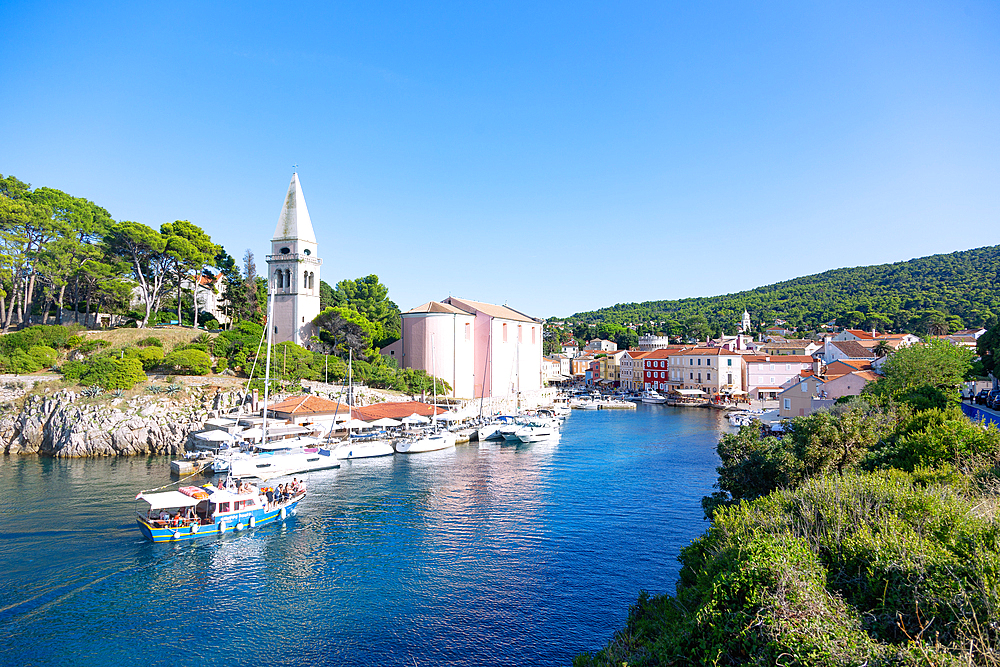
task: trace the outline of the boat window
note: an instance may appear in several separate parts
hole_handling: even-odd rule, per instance
[[[226,502],[227,503],[220,503],[218,506],[218,511],[221,512],[227,512],[229,511],[230,503]]]

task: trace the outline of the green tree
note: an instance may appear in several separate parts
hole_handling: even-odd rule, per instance
[[[974,355],[972,351],[939,339],[932,339],[927,342],[899,349],[887,359],[882,368],[883,377],[866,387],[866,392],[878,395],[899,395],[923,386],[929,386],[941,390],[954,390],[967,376],[971,368]]]
[[[995,377],[1000,375],[997,367],[1000,362],[1000,323],[991,328],[977,340],[977,351],[981,359],[982,368],[988,373],[992,373]]]
[[[347,358],[349,351],[353,350],[355,358],[365,362],[376,354],[372,346],[376,327],[363,315],[350,308],[344,307],[329,307],[320,313],[312,322],[321,330],[321,339],[325,338],[334,345],[336,351],[342,358]]]
[[[193,317],[194,328],[198,328],[198,317],[197,294],[204,267],[213,260],[219,251],[219,247],[212,242],[210,237],[199,227],[185,220],[178,220],[173,223],[164,223],[159,231],[165,240],[164,252],[169,257],[176,275],[177,289],[177,314],[178,322],[182,322],[181,299],[181,288],[183,277],[189,274],[192,287]]]
[[[143,224],[130,221],[125,221],[111,225],[104,240],[109,252],[128,259],[132,277],[136,282],[144,303],[145,313],[139,325],[141,329],[146,327],[153,312],[157,311],[168,273],[174,262],[173,258],[165,252],[167,240],[159,232]]]
[[[373,274],[356,280],[341,280],[332,291],[332,306],[351,308],[360,314],[369,322],[376,326],[373,330],[373,344],[377,347],[383,347],[398,339],[401,334],[401,315],[398,306],[388,298],[388,287],[380,283],[377,275]],[[321,307],[323,289],[321,280]]]

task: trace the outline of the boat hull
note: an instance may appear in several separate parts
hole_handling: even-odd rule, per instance
[[[260,455],[246,458],[234,458],[229,464],[229,474],[233,477],[266,479],[339,467],[340,464],[331,451],[325,449],[315,452],[307,452],[286,454],[280,453]]]
[[[346,444],[338,447],[333,450],[333,457],[339,460],[345,460],[367,458],[371,458],[394,455],[395,451],[394,447],[388,441],[376,441],[378,442],[356,443]]]
[[[298,504],[305,494],[299,494],[284,504],[267,509],[258,509],[250,511],[236,512],[218,517],[214,524],[196,525],[193,531],[191,526],[167,527],[154,527],[148,520],[137,516],[137,523],[140,531],[145,538],[155,543],[177,542],[206,537],[219,536],[228,533],[236,533],[284,520],[294,515]],[[250,526],[250,517],[254,519],[254,526]],[[282,518],[282,508],[286,513]],[[242,530],[236,527],[242,524]]]
[[[425,437],[417,439],[397,442],[395,446],[396,452],[401,453],[417,453],[441,450],[456,446],[456,438],[454,433],[446,432],[433,436]]]

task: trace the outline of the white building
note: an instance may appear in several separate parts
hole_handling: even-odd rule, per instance
[[[322,261],[317,254],[317,243],[306,204],[297,175],[293,174],[272,240],[272,253],[266,257],[270,286],[274,296],[274,342],[290,341],[305,347],[315,330],[312,320],[320,313],[320,268]]]
[[[668,336],[645,335],[639,337],[639,351],[650,351],[660,349],[666,349],[670,344]]]

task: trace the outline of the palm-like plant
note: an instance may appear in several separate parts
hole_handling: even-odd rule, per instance
[[[896,350],[892,346],[887,340],[879,340],[872,350],[878,358],[884,357]]]

